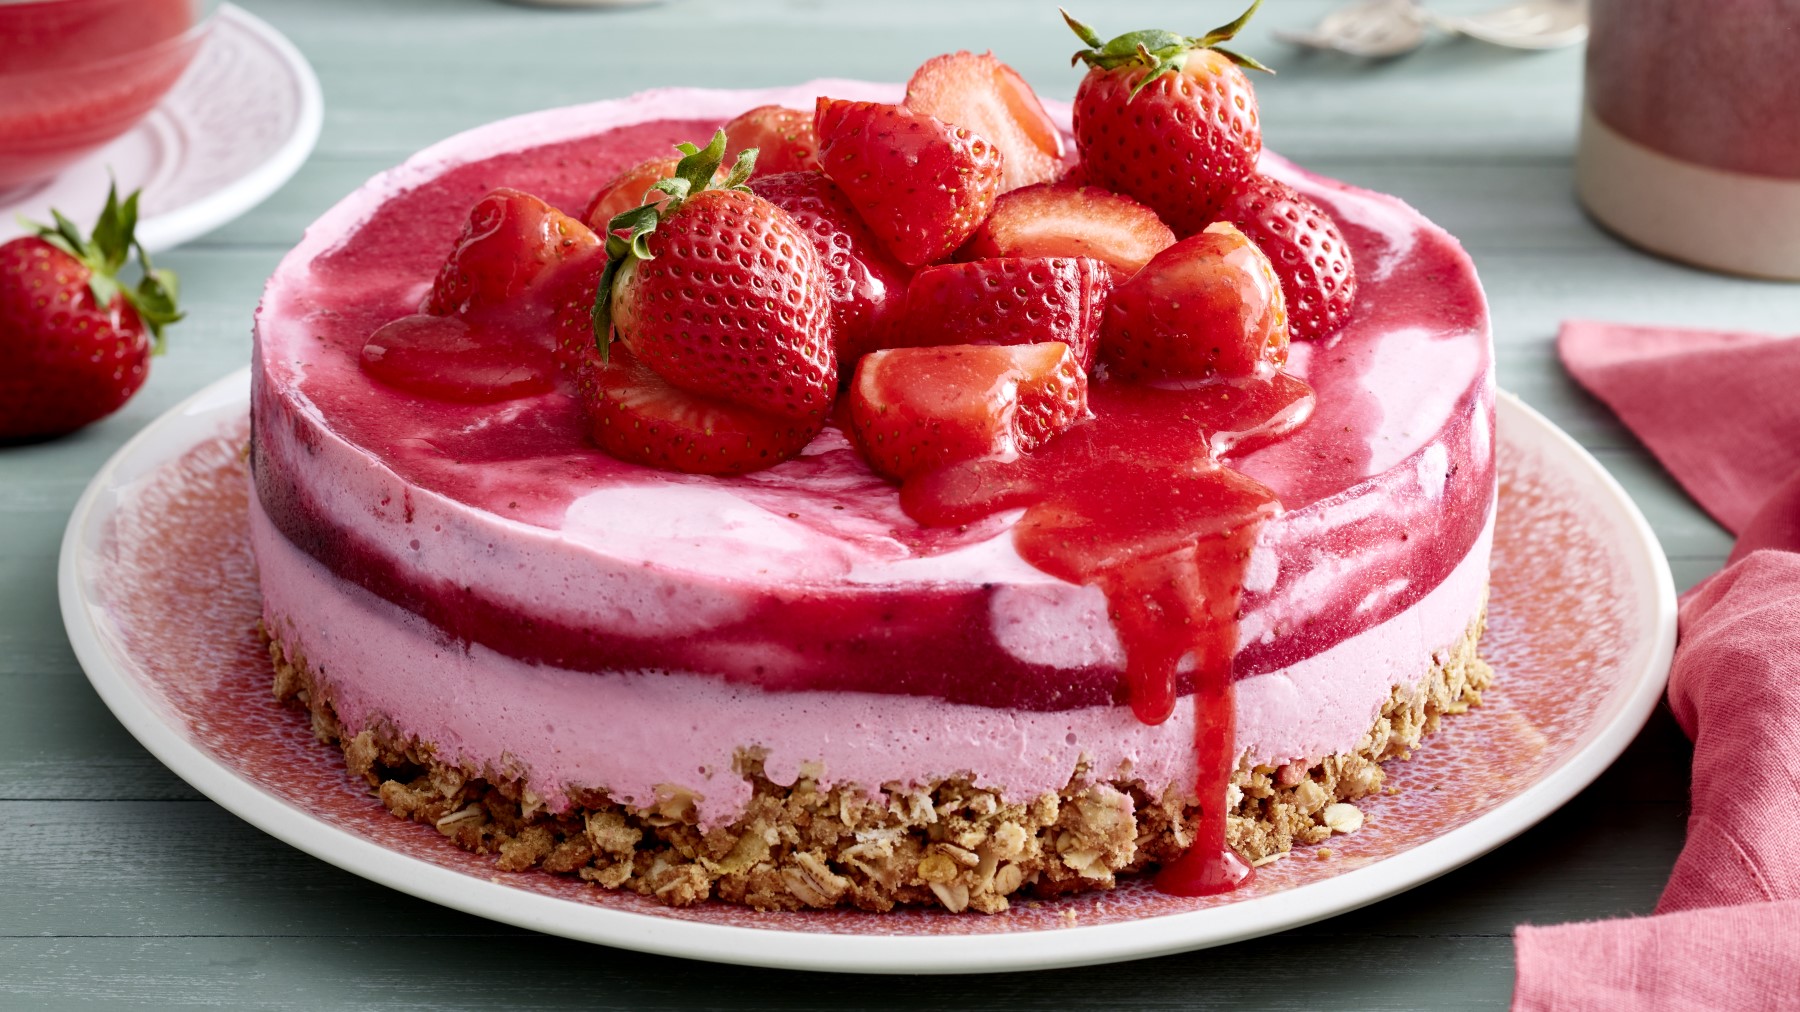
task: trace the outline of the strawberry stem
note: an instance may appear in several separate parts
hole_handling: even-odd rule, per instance
[[[753,171],[759,149],[749,148],[740,152],[726,177],[718,178],[727,143],[725,132],[720,128],[704,149],[686,141],[675,146],[682,155],[673,176],[658,181],[644,193],[644,203],[617,215],[608,222],[605,239],[608,262],[600,279],[590,320],[603,361],[609,360],[613,329],[611,323],[611,289],[620,269],[629,259],[646,260],[655,258],[646,242],[665,216],[675,213],[691,195],[714,189],[749,191],[746,182]]]
[[[183,318],[177,306],[179,283],[174,272],[155,268],[137,236],[139,191],[134,191],[121,203],[117,197],[116,182],[110,186],[106,202],[90,237],[59,211],[52,209],[53,227],[23,221],[39,238],[81,262],[89,271],[88,286],[97,306],[109,307],[120,297],[132,307],[152,337],[154,354],[162,354],[166,345],[163,328]],[[130,260],[134,251],[143,274],[135,288],[126,288],[119,282],[119,274]]]
[[[1261,5],[1262,0],[1253,0],[1250,6],[1235,19],[1198,37],[1189,37],[1163,30],[1142,30],[1127,33],[1103,42],[1095,30],[1063,10],[1062,15],[1069,27],[1089,48],[1077,51],[1071,59],[1071,64],[1084,63],[1093,68],[1109,70],[1121,67],[1140,66],[1150,70],[1133,87],[1132,96],[1159,78],[1182,70],[1190,52],[1211,48],[1238,66],[1270,73],[1274,71],[1252,58],[1219,45],[1233,39],[1245,26]]]

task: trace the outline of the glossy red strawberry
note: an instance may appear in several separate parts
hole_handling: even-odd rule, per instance
[[[819,169],[818,140],[814,130],[812,113],[776,105],[766,105],[749,110],[724,125],[729,160],[745,149],[758,149],[752,179],[775,174]]]
[[[660,180],[671,177],[680,157],[658,157],[641,162],[618,174],[601,187],[590,200],[582,215],[582,220],[596,233],[604,233],[610,221],[619,214],[642,205],[649,198],[659,202],[667,196],[650,193],[651,189]]]
[[[1013,459],[1036,448],[1087,416],[1087,379],[1067,345],[1052,343],[1017,346],[951,346],[889,349],[871,353],[860,362],[850,389],[850,411],[857,440],[874,469],[901,480],[962,461],[980,458]]]
[[[810,235],[829,286],[839,371],[847,375],[859,356],[886,343],[884,335],[894,326],[904,308],[906,288],[913,271],[895,260],[859,217],[847,197],[820,171],[803,171],[752,178],[750,185],[755,193],[784,210]]]
[[[830,320],[830,290],[811,236],[784,211],[745,187],[755,156],[741,156],[726,180],[715,188],[713,180],[726,142],[721,130],[705,150],[683,144],[685,156],[666,186],[671,195],[661,205],[646,205],[618,220],[629,235],[608,237],[609,266],[598,292],[594,321],[605,340],[616,334],[639,361],[673,385],[697,395],[788,418],[822,419],[828,414],[838,382]]]
[[[590,344],[592,331],[586,320],[606,257],[600,240],[590,229],[533,196],[511,189],[496,189],[477,202],[424,303],[422,312],[388,322],[371,335],[358,356],[362,369],[378,381],[423,397],[478,403],[542,394],[555,386],[554,346],[559,321],[568,321],[571,303]]]
[[[1069,24],[1089,47],[1075,55],[1090,67],[1076,93],[1072,123],[1087,180],[1132,197],[1153,209],[1179,235],[1192,235],[1211,223],[1237,186],[1254,171],[1262,145],[1255,93],[1239,65],[1266,70],[1253,60],[1218,46],[1234,37],[1260,4],[1258,0],[1239,19],[1195,39],[1163,31],[1135,31],[1104,42],[1092,29],[1064,14]]]
[[[1351,252],[1334,220],[1318,205],[1283,182],[1259,175],[1246,182],[1221,211],[1221,219],[1233,223],[1268,255],[1281,281],[1286,301],[1290,336],[1301,341],[1327,337],[1348,321],[1356,299],[1356,275]]]
[[[623,345],[614,345],[604,360],[590,340],[582,350],[582,357],[574,371],[577,392],[592,440],[614,457],[647,466],[693,474],[732,475],[766,468],[798,454],[817,433],[823,422],[773,416],[703,397],[681,390],[635,359]]]
[[[1195,380],[1248,377],[1272,370],[1287,360],[1288,335],[1282,288],[1268,257],[1232,225],[1219,223],[1164,250],[1133,278],[1115,290],[1109,300],[1102,327],[1101,355],[1117,377],[1133,380]]]
[[[975,344],[1013,345],[1060,342],[1068,346],[1084,372],[1092,365],[1112,271],[1099,261],[1083,257],[1005,257],[923,268],[912,280],[907,293],[905,316],[891,339],[896,346]]]
[[[1063,137],[1033,90],[1016,71],[989,53],[975,54],[964,51],[936,56],[919,67],[908,82],[904,106],[962,128],[989,140],[1002,154],[1002,192],[1051,180],[1062,170]]]
[[[509,188],[497,188],[480,199],[473,208],[420,310],[437,316],[488,309],[510,303],[566,261],[593,254],[602,244],[595,232],[533,195]]]
[[[815,119],[823,170],[851,200],[861,217],[901,263],[915,267],[943,260],[964,243],[988,213],[1001,186],[1002,156],[992,143],[968,130],[898,105],[819,98]]]
[[[959,258],[1073,256],[1092,257],[1108,264],[1122,281],[1139,271],[1152,257],[1175,242],[1174,234],[1150,209],[1128,197],[1092,186],[1036,185],[1001,195],[987,219],[959,254]]]
[[[162,328],[182,317],[175,307],[176,281],[171,273],[154,269],[134,235],[137,213],[136,192],[121,204],[111,191],[91,239],[60,214],[53,212],[56,226],[0,245],[0,360],[0,441],[38,439],[73,431],[116,411],[144,384],[152,351],[160,350]],[[135,248],[144,274],[137,286],[128,289],[117,278]]]

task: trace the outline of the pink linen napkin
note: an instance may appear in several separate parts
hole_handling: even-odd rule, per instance
[[[1514,1009],[1722,1008],[1749,1009],[1800,1007],[1800,339],[1649,328],[1571,320],[1562,329],[1558,346],[1569,373],[1612,408],[1704,508],[1739,537],[1725,569],[1684,594],[1680,610],[1680,639],[1670,676],[1669,702],[1678,722],[1695,743],[1688,838],[1654,916],[1548,927],[1518,927]]]

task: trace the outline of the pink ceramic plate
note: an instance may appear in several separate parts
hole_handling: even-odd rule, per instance
[[[503,874],[426,827],[397,819],[345,772],[340,753],[313,740],[306,717],[272,701],[269,662],[256,632],[260,599],[245,532],[247,371],[217,382],[148,427],[101,469],[71,517],[61,552],[60,589],[65,625],[91,681],[122,724],[178,775],[253,825],[321,859],[415,896],[522,927],[644,951],[765,966],[877,972],[971,972],[1074,965],[1148,956],[1241,940],[1321,919],[1398,893],[1473,859],[1523,831],[1575,795],[1617,757],[1642,726],[1662,691],[1674,642],[1674,592],[1663,554],[1640,513],[1597,463],[1566,436],[1510,395],[1499,401],[1501,489],[1486,655],[1499,672],[1482,708],[1451,721],[1408,761],[1391,765],[1389,783],[1400,792],[1368,800],[1363,830],[1331,841],[1332,859],[1319,861],[1308,847],[1261,870],[1252,889],[1198,901],[1164,896],[1140,884],[988,916],[919,912],[762,913],[716,903],[678,910],[542,873]]]

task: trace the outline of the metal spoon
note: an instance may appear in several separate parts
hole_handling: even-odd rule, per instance
[[[1326,15],[1310,32],[1275,31],[1276,38],[1294,45],[1370,58],[1394,57],[1411,51],[1424,44],[1427,35],[1424,14],[1413,0],[1363,0]]]
[[[1500,7],[1465,17],[1456,17],[1426,12],[1425,16],[1442,29],[1508,48],[1542,50],[1565,47],[1581,43],[1586,39],[1588,27],[1587,0],[1519,0]]]

